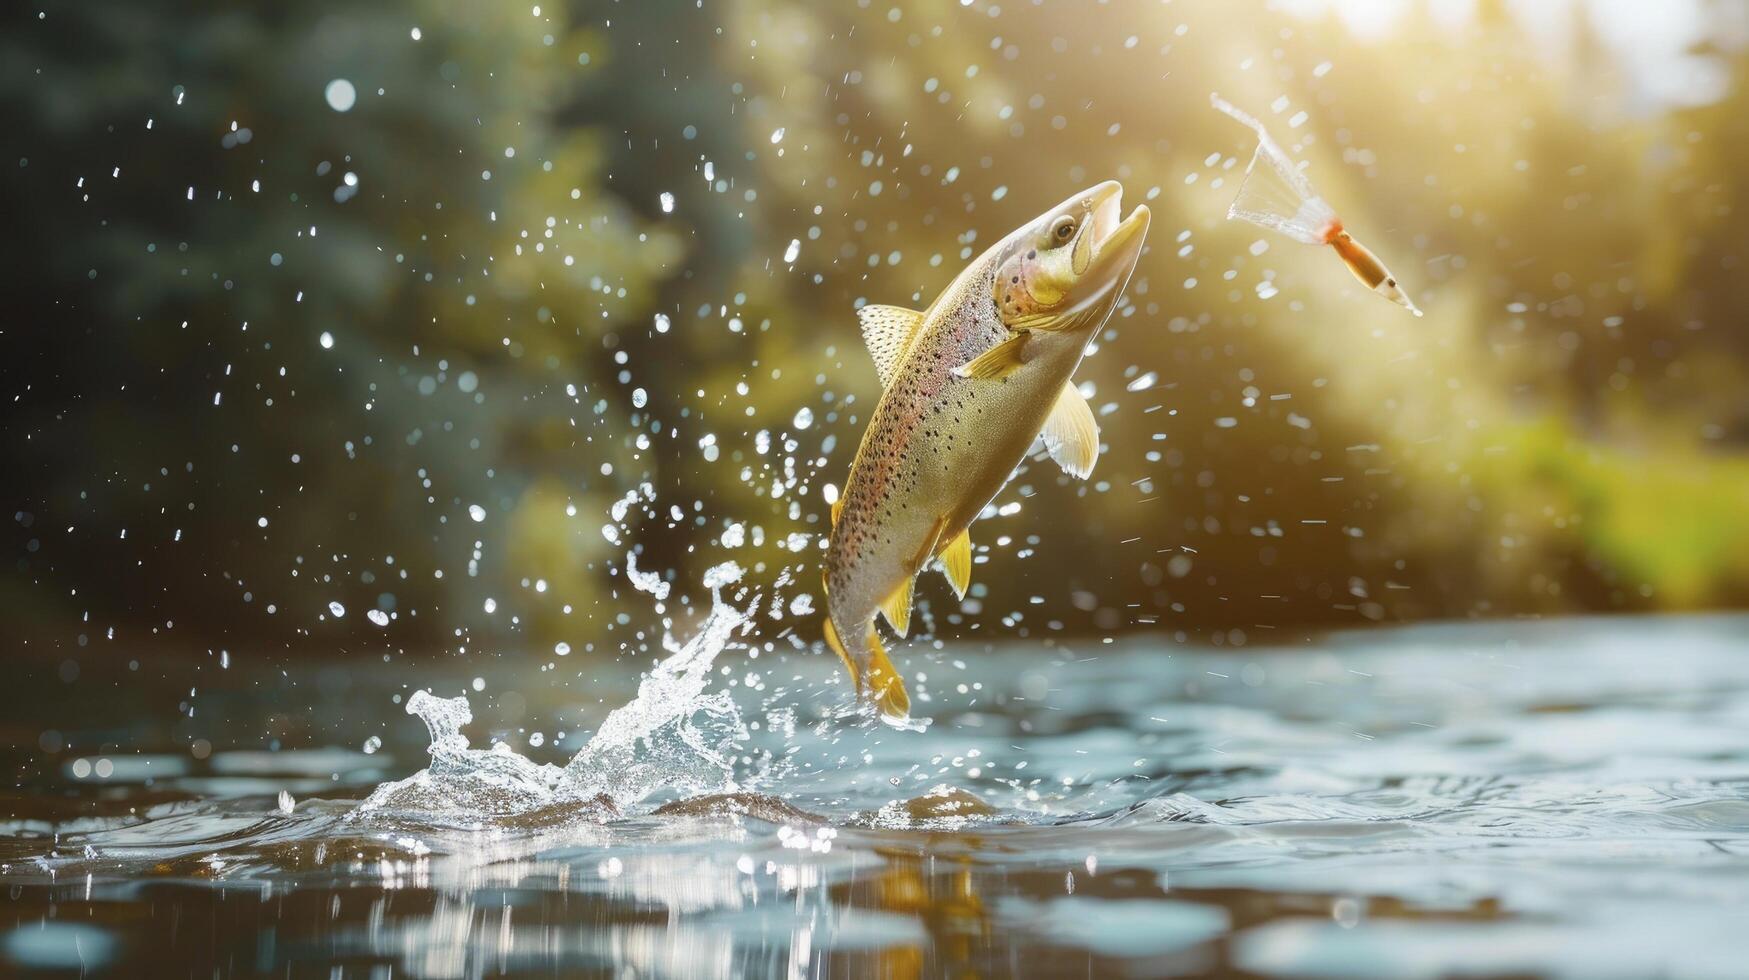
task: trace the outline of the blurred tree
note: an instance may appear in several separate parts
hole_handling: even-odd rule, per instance
[[[1382,40],[1357,40],[1336,16],[1295,19],[1264,3],[1035,5],[581,0],[523,9],[404,0],[259,11],[98,2],[13,10],[0,44],[0,202],[15,232],[0,241],[10,315],[0,329],[13,560],[0,576],[0,602],[29,612],[55,644],[80,636],[311,649],[617,648],[624,553],[685,583],[746,532],[745,561],[811,587],[827,483],[841,483],[878,391],[852,313],[864,301],[925,306],[970,257],[1051,202],[1109,176],[1156,212],[1152,242],[1122,307],[1083,369],[1108,449],[1085,485],[1029,463],[974,532],[982,560],[963,608],[927,584],[928,623],[945,634],[1088,632],[1144,625],[1230,642],[1281,626],[1427,617],[1749,604],[1749,343],[1733,325],[1749,294],[1740,274],[1749,62],[1725,4],[1702,59],[1724,73],[1723,97],[1694,107],[1647,105],[1589,21],[1574,21],[1570,51],[1552,51],[1501,3],[1481,3],[1460,31],[1415,3]],[[1330,256],[1223,218],[1251,152],[1248,133],[1207,108],[1211,88],[1262,114],[1340,211],[1401,272],[1431,315],[1415,322],[1356,288]],[[601,531],[607,504],[646,481],[668,509],[621,541]]]
[[[6,174],[0,204],[14,221],[0,260],[15,271],[7,345],[9,495],[33,521],[6,586],[16,601],[55,602],[96,630],[110,624],[264,643],[421,644],[463,632],[457,580],[505,566],[594,587],[584,567],[603,552],[600,538],[565,520],[563,497],[586,495],[622,447],[590,433],[612,427],[587,407],[614,375],[601,350],[602,319],[652,305],[652,285],[675,267],[681,244],[606,191],[609,134],[555,126],[556,112],[600,71],[587,65],[590,39],[504,8],[416,4],[311,4],[272,13],[100,3],[50,5],[40,18],[16,10],[4,40]],[[482,553],[470,506],[490,522],[527,507],[573,544],[565,554]],[[397,617],[392,634],[365,620],[367,608]],[[330,601],[352,612],[332,623]]]

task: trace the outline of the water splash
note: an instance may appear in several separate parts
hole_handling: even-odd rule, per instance
[[[434,822],[472,824],[494,817],[509,816],[551,805],[561,772],[556,766],[536,764],[501,742],[489,750],[474,750],[459,728],[473,719],[466,696],[444,699],[420,690],[410,697],[405,709],[425,722],[431,737],[429,767],[405,779],[382,784],[354,811],[357,819],[380,813],[414,816]]]
[[[746,633],[750,615],[721,598],[720,588],[738,582],[744,573],[737,564],[728,561],[707,571],[705,583],[712,591],[713,605],[699,632],[683,646],[666,637],[663,644],[671,653],[640,681],[637,697],[613,712],[564,770],[562,793],[568,799],[589,799],[604,794],[623,808],[641,801],[661,787],[702,792],[738,790],[728,751],[747,735],[736,706],[726,692],[705,693],[712,665],[737,631]],[[692,719],[703,716],[702,727]]]
[[[669,654],[642,678],[635,698],[612,712],[565,768],[533,762],[501,742],[486,750],[473,749],[460,728],[473,720],[466,696],[445,699],[420,690],[410,697],[405,709],[425,722],[430,734],[431,765],[408,778],[380,785],[349,818],[364,819],[377,814],[469,825],[556,809],[579,817],[598,819],[633,809],[659,791],[732,792],[738,790],[732,751],[748,736],[737,707],[726,691],[707,693],[712,665],[736,636],[746,634],[757,597],[738,597],[750,604],[743,610],[721,595],[722,588],[740,582],[744,571],[733,561],[710,568],[703,582],[712,592],[712,606],[696,634],[682,645],[667,633],[662,643]]]
[[[670,591],[670,583],[664,581],[658,572],[640,570],[636,565],[636,551],[628,551],[626,555],[625,575],[636,589],[654,596],[659,603],[666,600]]]

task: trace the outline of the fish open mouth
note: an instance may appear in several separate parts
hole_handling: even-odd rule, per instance
[[[1116,181],[1106,181],[1090,190],[1084,199],[1090,218],[1082,233],[1091,236],[1092,259],[1084,275],[1088,288],[1084,293],[1088,299],[1109,297],[1114,290],[1121,290],[1128,280],[1138,260],[1152,214],[1145,205],[1137,205],[1127,217],[1122,217],[1122,185]]]

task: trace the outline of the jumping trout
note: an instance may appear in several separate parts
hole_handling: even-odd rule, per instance
[[[1098,430],[1091,410],[1070,379],[1090,339],[1111,314],[1139,259],[1150,215],[1142,205],[1120,221],[1122,185],[1110,180],[1068,199],[996,243],[960,273],[924,312],[870,304],[857,312],[883,388],[832,516],[832,530],[823,568],[828,607],[824,635],[851,675],[858,693],[891,719],[908,716],[910,696],[881,643],[874,620],[877,610],[900,637],[907,635],[915,575],[936,558],[957,596],[963,597],[971,579],[972,549],[968,527],[1000,490],[1039,436],[1054,460],[1077,479],[1090,475],[1098,453]]]

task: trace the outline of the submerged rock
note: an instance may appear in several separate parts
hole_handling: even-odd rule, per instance
[[[806,812],[779,798],[759,793],[738,792],[706,795],[664,804],[654,811],[655,816],[741,816],[772,823],[793,823],[798,822],[827,823],[825,818]]]
[[[621,810],[612,798],[603,793],[588,799],[563,800],[529,810],[500,817],[493,822],[500,827],[532,830],[566,826],[582,822],[605,823],[623,815]]]
[[[877,819],[884,823],[906,824],[911,822],[994,816],[997,812],[996,808],[975,794],[963,789],[946,784],[940,784],[918,796],[888,804],[881,809]]]

